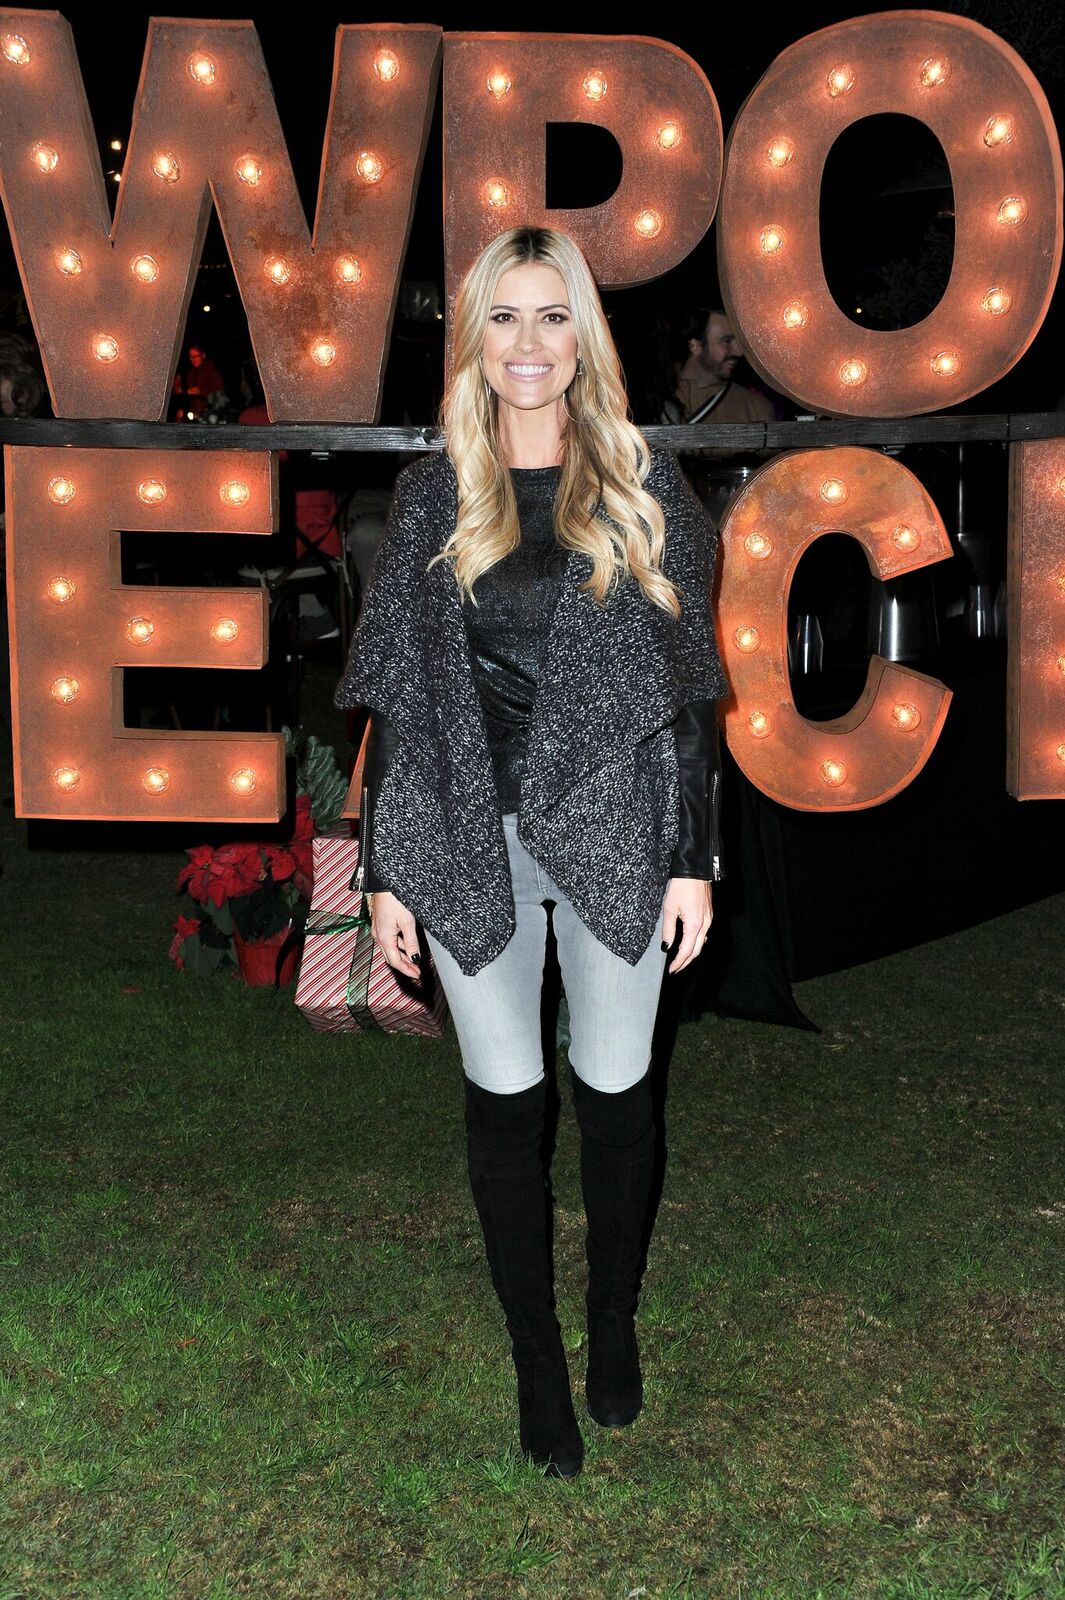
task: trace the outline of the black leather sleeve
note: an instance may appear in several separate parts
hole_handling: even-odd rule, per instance
[[[673,725],[676,738],[679,774],[679,823],[678,840],[670,863],[670,876],[716,881],[722,878],[720,831],[720,804],[721,770],[716,699],[693,701],[682,709]]]
[[[363,888],[371,893],[389,890],[390,886],[376,875],[373,869],[373,821],[376,798],[398,742],[398,737],[393,726],[381,713],[376,712],[372,715],[363,774],[363,786],[367,792],[365,804],[367,813],[364,826],[360,829],[364,842],[365,854]]]

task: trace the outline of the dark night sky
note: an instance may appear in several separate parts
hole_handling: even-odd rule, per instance
[[[256,6],[254,13],[305,208],[313,216],[332,67],[335,28],[341,23],[380,20],[435,23],[447,30],[521,29],[520,19],[487,7],[407,7],[370,14],[327,6]],[[913,255],[937,203],[926,195],[911,203],[875,204],[877,193],[943,159],[934,139],[909,123],[884,138],[884,127],[856,134],[829,165],[836,198],[849,207],[868,205],[864,235],[867,259],[840,252],[825,238],[830,283],[842,306],[864,291],[889,237],[905,233]],[[794,25],[776,8],[723,7],[709,22],[698,11],[670,13],[639,30],[679,45],[700,64],[716,92],[726,134],[746,96],[779,53],[799,36],[867,11],[916,8],[835,5],[796,9]],[[60,8],[73,29],[105,166],[116,160],[106,146],[111,137],[127,139],[150,9],[128,4],[121,29],[98,6],[77,3]],[[978,0],[974,4],[941,8],[989,26],[1018,50],[1042,84],[1060,127],[1065,107],[1065,23],[1057,4]],[[1050,409],[1065,386],[1055,354],[1065,322],[1065,300],[1060,284],[1042,332],[1006,381],[967,404],[967,410]],[[713,296],[716,284],[714,228],[686,262],[655,284],[604,296],[626,364],[625,329],[648,323],[647,312]],[[443,282],[439,96],[418,197],[405,277]],[[588,204],[605,198],[619,169],[613,141],[606,137],[606,164],[589,165],[585,150],[560,138],[548,147],[548,204]],[[603,11],[573,6],[539,12],[527,22],[536,31],[595,34],[609,31]],[[238,300],[224,304],[222,285],[235,290],[227,270],[203,278],[217,310],[228,311],[234,341],[242,335]],[[245,18],[249,8],[210,3],[186,10],[167,7],[164,14]],[[19,284],[5,228],[0,246],[0,284],[9,291]],[[220,318],[198,328],[194,311],[188,329],[193,336],[224,342]],[[225,262],[220,230],[211,224],[204,262]]]

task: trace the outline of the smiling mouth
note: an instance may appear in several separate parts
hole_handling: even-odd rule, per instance
[[[524,380],[533,380],[547,376],[553,369],[552,364],[542,364],[524,363],[518,364],[504,363],[504,367],[509,375]]]

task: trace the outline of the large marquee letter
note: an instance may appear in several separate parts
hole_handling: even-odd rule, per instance
[[[276,459],[267,453],[5,447],[5,453],[16,814],[23,817],[260,822],[279,820],[284,804],[284,741],[281,735],[191,731],[164,732],[123,727],[123,668],[127,666],[259,668],[266,660],[267,600],[262,590],[182,589],[121,585],[119,533],[114,530],[269,534],[277,526]]]
[[[1062,249],[1062,162],[1050,109],[1034,74],[1001,38],[969,19],[937,12],[905,11],[858,17],[811,34],[784,51],[750,94],[729,136],[718,229],[719,274],[726,307],[739,326],[752,363],[770,384],[812,410],[847,416],[901,416],[953,406],[999,380],[1025,352],[1041,325],[1056,282]],[[825,158],[841,131],[860,119],[886,112],[907,114],[925,123],[938,138],[948,158],[955,198],[956,232],[953,272],[941,301],[929,315],[910,328],[887,332],[857,326],[838,308],[827,286],[820,253],[820,191]]]
[[[376,421],[382,375],[439,69],[439,28],[420,25],[339,27],[314,233],[308,232],[257,34],[250,22],[152,20],[112,227],[93,127],[69,25],[54,12],[4,10],[0,16],[0,184],[16,253],[57,416],[162,418],[166,410],[212,199],[217,209],[242,298],[271,417],[279,421]]]
[[[796,810],[860,810],[886,801],[916,777],[936,744],[952,694],[938,680],[873,656],[862,695],[848,713],[831,721],[811,722],[797,713],[791,693],[786,636],[789,587],[803,551],[824,533],[846,532],[861,543],[873,574],[884,580],[950,557],[952,549],[935,504],[915,477],[894,459],[856,446],[783,454],[758,471],[734,501],[722,526],[723,563],[719,600],[719,635],[732,693],[726,704],[725,727],[730,750],[750,780],[773,799]]]
[[[1009,542],[1008,770],[1007,789],[1018,799],[1065,799],[1065,439],[1013,443],[1011,447]]]

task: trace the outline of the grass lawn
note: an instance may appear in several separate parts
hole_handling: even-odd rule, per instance
[[[1065,1597],[1065,1176],[1062,1164],[1065,895],[897,957],[801,985],[797,996],[820,1034],[714,1019],[682,1025],[663,1077],[668,1160],[639,1316],[647,1401],[631,1429],[602,1431],[583,1413],[583,1227],[573,1110],[565,1091],[553,1166],[559,1306],[588,1454],[581,1477],[550,1481],[519,1460],[513,1371],[466,1178],[456,1040],[314,1034],[284,993],[183,976],[166,958],[180,853],[35,845],[8,805],[2,812],[0,1043],[4,1161],[0,1200],[0,1600],[343,1599],[350,1597],[779,1600],[1017,1600]]]

